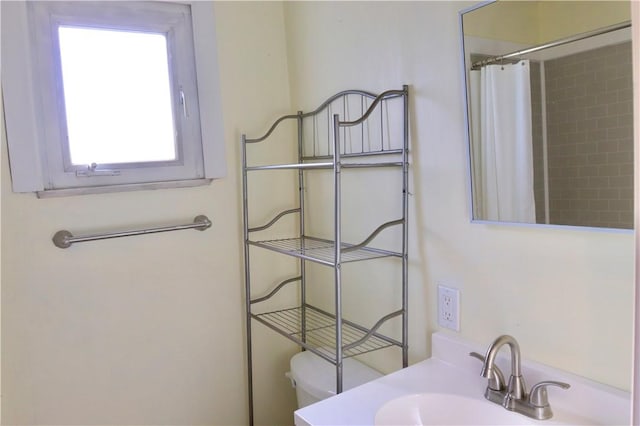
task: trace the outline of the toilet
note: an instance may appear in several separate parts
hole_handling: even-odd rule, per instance
[[[335,395],[336,383],[336,370],[335,366],[309,351],[303,351],[293,356],[290,361],[290,372],[286,374],[296,391],[298,409]],[[383,376],[381,373],[352,358],[345,358],[343,362],[343,391],[353,388]]]

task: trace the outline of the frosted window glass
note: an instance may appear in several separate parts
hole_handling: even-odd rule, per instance
[[[72,165],[152,162],[176,160],[177,154],[171,96],[171,90],[166,37],[162,34],[61,26],[58,29],[70,159]]]

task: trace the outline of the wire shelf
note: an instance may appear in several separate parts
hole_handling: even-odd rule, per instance
[[[334,316],[310,305],[303,306],[259,314],[252,314],[252,317],[293,341],[312,350],[322,356],[335,361],[336,357],[335,349],[336,345],[336,320]],[[343,358],[350,357],[396,345],[402,346],[400,342],[382,335],[375,333],[361,344],[343,351]],[[343,319],[342,324],[342,343],[344,347],[363,338],[369,330]],[[304,332],[302,325],[304,321]]]
[[[246,171],[275,170],[285,170],[289,169],[298,170],[304,169],[311,170],[318,169],[331,170],[335,167],[333,163],[319,162],[308,162],[306,163],[297,163],[268,165],[259,165],[246,167]],[[402,167],[404,164],[400,161],[389,161],[385,162],[342,162],[340,167],[344,169],[355,168],[368,168],[391,167]],[[314,159],[312,156],[307,159]]]
[[[335,266],[335,244],[333,241],[321,239],[313,237],[304,237],[300,238],[294,238],[259,241],[249,241],[249,244],[297,257],[331,266]],[[391,256],[402,257],[401,253],[373,248],[367,247],[363,247],[353,251],[341,252],[341,263],[358,261]],[[341,249],[348,249],[354,245],[342,242]]]

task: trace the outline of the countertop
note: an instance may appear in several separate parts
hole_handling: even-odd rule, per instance
[[[296,411],[294,416],[296,426],[343,425],[373,425],[376,412],[387,402],[406,395],[434,392],[459,395],[482,400],[488,404],[493,404],[483,399],[487,380],[480,376],[480,361],[469,356],[469,352],[474,351],[484,354],[486,348],[438,331],[432,335],[433,356],[406,368]],[[526,360],[526,353],[523,353],[522,372],[528,387],[543,380],[556,380],[572,384],[569,390],[549,388],[549,400],[555,416],[550,420],[538,421],[521,416],[532,424],[594,424],[621,425],[630,423],[631,400],[630,393],[578,376]],[[507,348],[500,351],[497,362],[507,378],[510,370]]]

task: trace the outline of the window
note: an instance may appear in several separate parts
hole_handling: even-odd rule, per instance
[[[163,34],[158,34],[64,26],[58,26],[58,33],[62,79],[62,97],[64,101],[67,132],[68,156],[64,161],[71,166],[175,161],[177,157],[171,80],[167,49],[167,37]],[[112,122],[119,125],[111,126]]]
[[[190,186],[224,175],[224,155],[215,45],[213,11],[210,2],[179,3],[155,2],[2,2],[2,80],[13,187],[16,192],[36,191],[42,196],[168,186]],[[201,122],[201,116],[209,117],[206,123]]]

